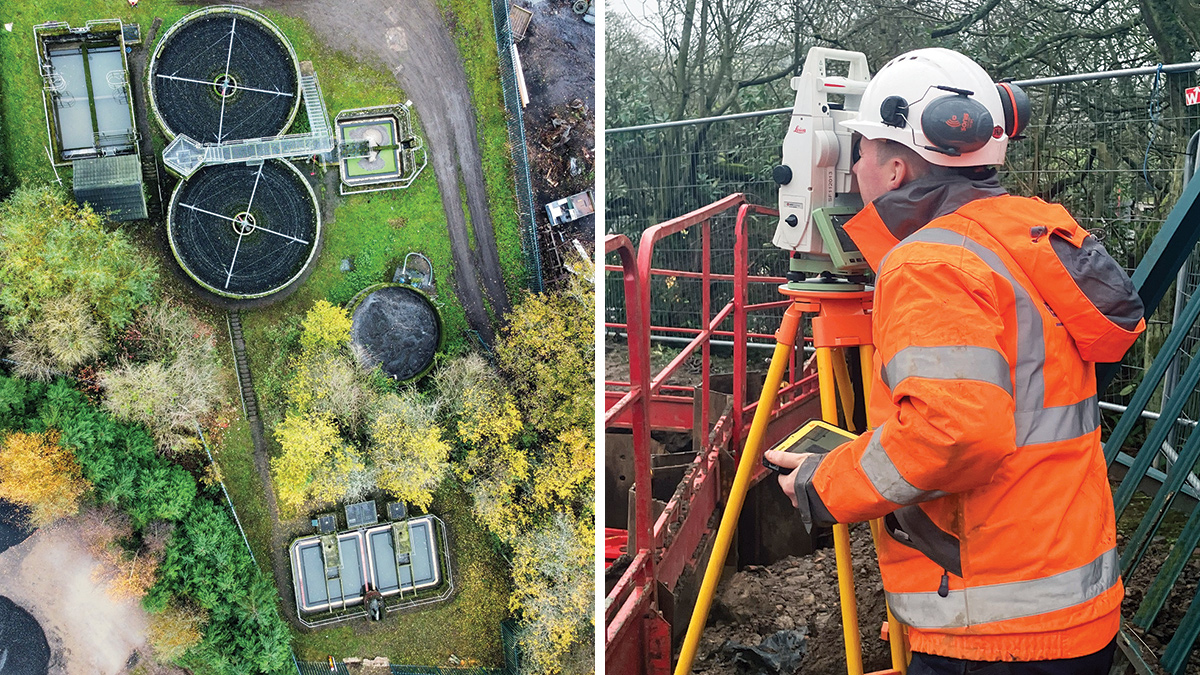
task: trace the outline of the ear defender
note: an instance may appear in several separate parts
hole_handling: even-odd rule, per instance
[[[882,123],[889,126],[900,128],[906,127],[907,121],[907,117],[909,110],[908,102],[902,97],[893,95],[886,98],[882,101],[880,108],[880,114]]]
[[[1004,129],[1007,136],[1011,139],[1019,138],[1029,121],[1031,114],[1031,104],[1029,98],[1021,88],[1009,82],[1003,82],[996,84],[1005,118],[1004,123]]]
[[[983,104],[971,98],[964,92],[959,92],[954,95],[937,98],[926,106],[921,115],[921,130],[933,146],[926,146],[927,149],[953,156],[976,151],[984,147],[993,136],[993,122],[991,114]]]

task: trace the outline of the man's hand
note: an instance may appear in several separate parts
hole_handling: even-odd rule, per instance
[[[791,470],[785,474],[781,473],[776,476],[781,488],[794,507],[798,507],[797,499],[794,486],[794,469],[810,456],[810,453],[792,453],[768,450],[763,454],[767,460],[779,466]]]

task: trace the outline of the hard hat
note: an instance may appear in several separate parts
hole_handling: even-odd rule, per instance
[[[1019,88],[1009,83],[995,84],[983,69],[971,59],[957,52],[942,48],[925,48],[906,53],[892,59],[875,74],[863,93],[857,116],[841,124],[869,139],[889,139],[912,149],[932,164],[951,167],[995,165],[1003,163],[1008,141],[1024,128],[1029,118],[1029,99]]]

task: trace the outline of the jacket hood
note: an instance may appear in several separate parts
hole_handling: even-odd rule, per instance
[[[994,170],[989,170],[976,179],[957,174],[936,177],[928,176],[918,179],[878,197],[843,227],[859,248],[870,267],[877,273],[879,265],[886,253],[901,241],[934,219],[953,212],[971,201],[1008,194],[1000,185]]]
[[[988,233],[1024,273],[1052,311],[1074,339],[1083,359],[1095,362],[1117,362],[1145,328],[1144,307],[1127,274],[1095,238],[1080,226],[1061,205],[1047,203],[1039,199],[1008,196],[993,172],[975,178],[957,175],[922,178],[882,195],[845,224],[845,230],[861,250],[871,268],[876,271],[889,250],[933,220],[952,213],[969,220]]]

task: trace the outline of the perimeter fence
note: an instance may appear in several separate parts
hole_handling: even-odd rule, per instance
[[[1195,165],[1195,141],[1188,161],[1189,140],[1200,127],[1200,110],[1185,106],[1183,89],[1198,84],[1195,63],[1183,72],[1106,73],[1066,82],[1055,78],[1019,82],[1032,99],[1033,115],[1025,140],[1012,142],[1000,177],[1010,192],[1062,203],[1132,273],[1183,190],[1186,165]],[[686,213],[734,192],[746,193],[752,202],[775,207],[776,187],[770,170],[780,162],[781,142],[790,118],[791,107],[748,114],[606,130],[606,220],[608,232],[628,235],[635,243],[645,228]],[[1195,251],[1180,275],[1177,294],[1170,293],[1151,319],[1147,335],[1130,351],[1104,397],[1104,408],[1119,409],[1127,400],[1173,324],[1177,310],[1200,286],[1200,262]],[[701,328],[701,281],[656,275],[652,280],[650,322],[654,326]],[[788,256],[770,244],[776,219],[760,218],[749,225],[751,274],[784,276]],[[698,231],[677,239],[675,248],[656,247],[653,268],[700,271],[700,237]],[[733,273],[732,226],[714,221],[710,259],[713,273]],[[606,322],[624,324],[624,300],[620,274],[606,274]],[[1189,398],[1172,442],[1182,443],[1200,417],[1200,394],[1178,391]],[[1200,344],[1200,329],[1194,329],[1180,349],[1173,372],[1187,366]],[[711,285],[713,306],[719,306],[731,299],[732,282]],[[778,315],[761,314],[750,331],[770,334],[778,325]],[[778,300],[767,287],[758,289],[765,297],[748,297],[750,303]],[[1169,377],[1165,388],[1169,397],[1173,380]],[[1161,411],[1161,391],[1153,408]]]
[[[518,215],[522,230],[522,247],[526,263],[529,288],[537,293],[543,290],[540,250],[523,117],[523,111],[518,87],[513,54],[515,49],[509,17],[509,0],[492,0],[493,15],[500,66],[500,76],[505,104],[508,135],[513,159]]]

